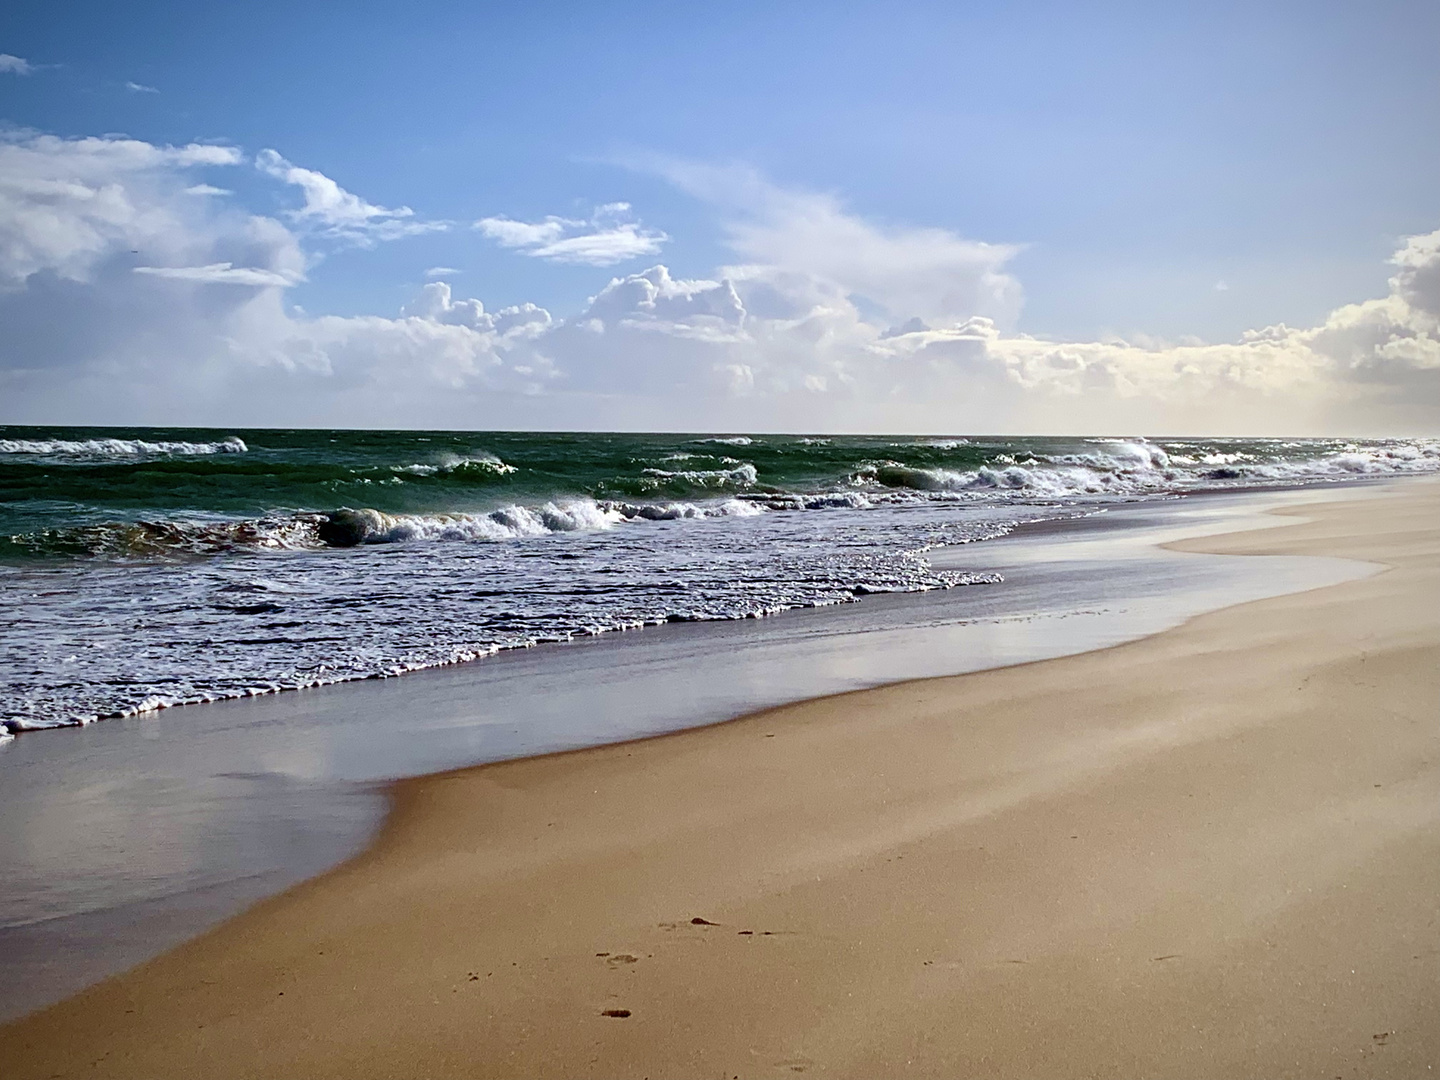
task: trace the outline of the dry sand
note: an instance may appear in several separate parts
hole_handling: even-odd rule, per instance
[[[1370,579],[1211,613],[1158,636],[1097,653],[807,702],[714,727],[626,745],[458,771],[396,784],[394,814],[369,852],[140,968],[0,1030],[0,1077],[758,1077],[806,1074],[858,1077],[1424,1077],[1440,1058],[1440,485],[1414,481],[1378,496],[1302,509],[1307,523],[1191,543],[1197,551],[1347,555],[1388,567]]]

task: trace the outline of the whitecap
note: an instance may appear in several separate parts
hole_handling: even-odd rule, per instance
[[[0,453],[51,457],[128,458],[150,455],[196,456],[248,452],[248,446],[241,438],[231,436],[215,442],[157,441],[131,440],[112,438],[81,440],[44,439],[40,440],[0,439]]]

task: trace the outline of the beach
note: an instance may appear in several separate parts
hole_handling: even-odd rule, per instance
[[[1187,541],[1184,549],[1239,556],[1304,555],[1364,560],[1378,571],[1361,579],[1211,612],[1151,637],[1080,655],[815,699],[680,734],[403,780],[393,786],[390,816],[373,844],[356,858],[131,971],[0,1029],[0,1074],[27,1076],[864,1076],[1421,1076],[1440,1063],[1440,618],[1440,485],[1412,480],[1357,499],[1296,508],[1294,525]]]

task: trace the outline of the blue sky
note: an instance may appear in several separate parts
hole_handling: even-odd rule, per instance
[[[1342,304],[1387,296],[1393,252],[1440,225],[1440,7],[1432,3],[1203,5],[949,4],[428,4],[50,5],[11,2],[0,17],[0,51],[26,66],[0,73],[0,119],[17,131],[73,138],[119,134],[153,145],[220,144],[252,156],[268,148],[380,208],[412,208],[412,222],[451,223],[449,228],[363,244],[301,234],[307,266],[284,290],[284,304],[310,315],[394,317],[415,307],[428,268],[448,266],[454,297],[479,297],[489,311],[530,302],[559,320],[579,316],[610,279],[664,264],[676,280],[718,280],[717,267],[801,258],[779,240],[737,249],[736,223],[760,212],[730,199],[731,180],[694,180],[693,169],[757,177],[769,190],[821,197],[880,235],[925,230],[1008,248],[1002,267],[1023,299],[944,311],[946,320],[984,314],[1003,330],[1060,342],[1225,343],[1261,326],[1319,327]],[[503,246],[472,223],[482,219],[589,222],[598,207],[624,202],[626,220],[654,249],[605,266],[566,264]],[[247,212],[293,223],[298,189],[260,170],[225,166],[206,179]],[[895,302],[879,314],[853,289],[860,316],[880,325],[905,314]],[[21,388],[47,417],[54,404],[31,381]]]

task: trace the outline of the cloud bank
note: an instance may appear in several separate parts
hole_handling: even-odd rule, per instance
[[[380,207],[268,151],[255,160],[263,174],[299,189],[305,203],[283,219],[246,212],[210,180],[247,163],[240,150],[219,145],[157,146],[133,140],[16,135],[0,143],[0,421],[687,429],[1283,433],[1436,432],[1440,427],[1440,231],[1409,238],[1395,252],[1387,295],[1338,308],[1319,327],[1262,327],[1231,343],[1213,345],[1050,341],[1015,331],[1024,295],[1007,268],[1015,247],[971,241],[946,230],[881,226],[853,214],[833,195],[783,190],[746,171],[675,168],[670,177],[720,213],[737,260],[702,278],[677,278],[663,265],[609,279],[579,311],[561,318],[532,303],[494,310],[432,279],[398,315],[302,316],[285,299],[313,263],[309,243],[339,241],[362,246],[438,228],[407,209]],[[601,266],[661,241],[614,205],[585,220],[484,218],[477,229],[505,247],[553,261]]]

